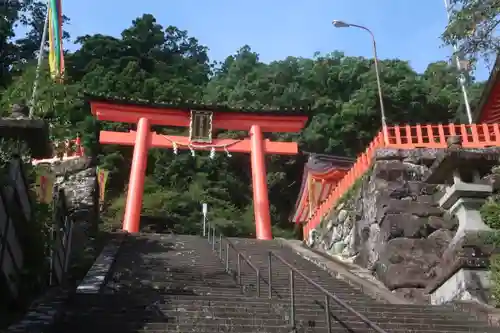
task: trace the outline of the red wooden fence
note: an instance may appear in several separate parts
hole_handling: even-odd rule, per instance
[[[64,159],[74,157],[79,157],[84,156],[84,148],[81,142],[81,138],[77,136],[77,138],[73,140],[69,140],[64,142],[65,148],[65,152],[63,155],[62,159]],[[53,159],[34,160],[33,163],[36,164],[45,161],[54,159],[57,155],[52,158]]]
[[[459,136],[463,147],[469,148],[500,147],[500,124],[473,124],[469,125],[461,124],[450,124],[446,125],[438,124],[440,125],[390,126],[386,127],[387,135],[387,143],[384,142],[384,136],[382,130],[378,133],[365,151],[359,155],[354,165],[323,202],[318,207],[304,227],[304,238],[308,237],[310,231],[317,227],[323,217],[329,213],[336,205],[338,201],[370,167],[376,150],[380,148],[410,149],[423,148],[447,148],[447,139],[452,136]]]

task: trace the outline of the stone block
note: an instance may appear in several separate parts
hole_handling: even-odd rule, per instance
[[[471,301],[486,304],[490,303],[490,291],[491,287],[490,272],[487,270],[465,269],[460,269],[449,278],[441,285],[433,291],[430,295],[431,304],[436,305],[440,305],[455,301]]]
[[[385,180],[390,182],[394,182],[411,181],[420,180],[421,176],[429,169],[422,165],[418,165],[392,160],[387,161],[379,161],[375,163],[372,173],[372,177]]]
[[[50,162],[50,167],[53,173],[57,176],[61,176],[73,174],[77,172],[91,168],[92,161],[91,158],[85,157],[80,157],[76,158],[61,160],[57,160],[51,163]]]
[[[439,216],[443,216],[444,211],[437,207],[431,206],[415,201],[404,200],[390,199],[379,197],[376,203],[377,207],[379,207],[376,218],[377,221],[382,221],[382,220],[386,214],[399,214],[406,213],[420,217]]]
[[[458,220],[455,218],[450,217],[446,214],[442,216],[444,217],[432,216],[428,217],[427,219],[427,223],[428,227],[434,230],[444,229],[447,230],[454,230],[457,228],[458,224]]]
[[[377,161],[392,160],[399,161],[403,161],[409,163],[421,165],[430,166],[433,162],[438,154],[441,153],[439,149],[428,148],[410,149],[404,149],[385,148],[381,149],[377,149],[375,153],[374,159]]]
[[[381,222],[380,226],[383,233],[387,234],[387,240],[400,237],[413,238],[421,238],[422,236],[426,236],[426,231],[427,219],[416,216],[409,213],[402,213],[400,214],[389,214],[385,215]]]
[[[492,194],[492,186],[485,184],[464,183],[460,182],[447,187],[444,192],[439,194],[438,204],[444,209],[449,209],[461,198],[477,198],[484,199]]]
[[[425,288],[430,281],[434,278],[432,268],[439,263],[445,245],[430,239],[395,238],[387,242],[377,262],[375,271],[376,275],[388,288],[392,290],[400,288]]]
[[[46,121],[38,119],[14,118],[0,118],[0,138],[7,140],[19,140],[17,141],[25,142],[30,150],[32,158],[39,159],[52,157],[52,146],[50,142],[48,124]]]

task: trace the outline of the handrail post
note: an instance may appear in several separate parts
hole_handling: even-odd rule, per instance
[[[327,332],[330,333],[331,333],[331,324],[329,308],[329,296],[327,295],[325,295],[325,310],[326,320]]]
[[[294,272],[291,268],[290,270],[290,319],[293,329],[295,329],[295,302],[294,283]]]
[[[215,250],[215,243],[216,231],[214,226],[212,229],[213,230],[212,241],[212,250]]]
[[[272,266],[271,268],[272,260],[272,256],[271,252],[268,252],[268,298],[271,299],[272,299]]]
[[[333,299],[338,304],[342,307],[356,316],[376,332],[381,333],[388,333],[387,331],[378,326],[378,325],[362,314],[358,312],[347,303],[315,282],[280,256],[272,251],[268,251],[270,256],[274,256],[283,264],[289,268],[290,296],[290,320],[292,324],[295,331],[295,301],[294,278],[294,273],[298,274],[302,278],[311,285],[322,292],[328,298],[325,298],[325,313],[327,316],[327,321],[330,321],[329,324],[331,326],[329,310],[329,298]],[[327,332],[331,332],[330,328]]]
[[[230,248],[229,243],[226,243],[226,259],[225,266],[226,272],[230,273],[229,272],[229,252]]]
[[[257,282],[256,280],[257,288],[257,297],[260,297],[260,271],[258,268],[256,271],[256,276]]]
[[[222,234],[219,234],[219,258],[222,259]]]
[[[241,256],[239,252],[237,254],[237,274],[238,284],[241,285],[241,260],[240,258]]]

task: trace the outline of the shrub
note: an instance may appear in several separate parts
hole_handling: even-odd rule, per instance
[[[488,199],[481,209],[481,215],[485,223],[495,231],[495,232],[489,234],[487,242],[491,243],[498,247],[500,246],[500,197],[496,195]],[[490,267],[492,287],[491,290],[493,299],[498,307],[500,304],[500,255],[493,255],[490,259]]]
[[[500,230],[500,201],[498,197],[494,196],[489,199],[481,208],[481,215],[485,223],[491,228],[496,230]]]
[[[498,307],[499,303],[500,305],[500,255],[496,254],[497,255],[493,255],[490,259],[490,263],[491,277],[492,286],[491,290],[493,299]]]

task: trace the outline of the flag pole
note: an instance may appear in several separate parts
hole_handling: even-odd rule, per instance
[[[48,24],[49,18],[49,0],[47,0],[46,5],[46,14],[41,40],[38,57],[38,64],[37,64],[35,80],[33,86],[32,95],[31,99],[30,104],[29,118],[33,118],[34,109],[36,98],[37,93],[41,67],[42,65],[44,52],[44,48],[47,37]]]
[[[463,68],[459,56],[457,53],[458,49],[455,43],[453,43],[453,47],[455,55],[456,66],[460,73],[458,80],[461,88],[469,124],[472,124],[473,120],[472,117],[472,113],[469,101],[466,85],[466,80],[464,75],[463,70],[468,70]],[[448,21],[448,25],[450,21],[450,14],[451,6],[449,0],[443,0],[447,15]]]

